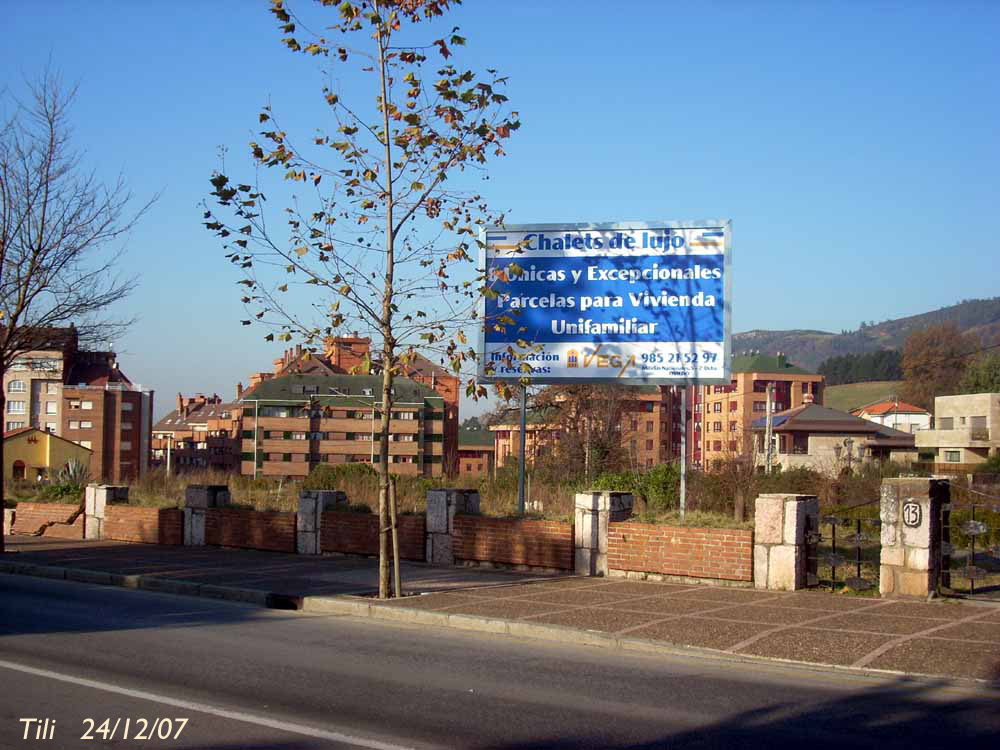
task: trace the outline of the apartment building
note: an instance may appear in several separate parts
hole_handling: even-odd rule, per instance
[[[956,471],[973,471],[991,456],[1000,453],[1000,393],[979,393],[936,397],[932,429],[916,431],[915,436],[919,460],[933,465],[933,470],[945,472]]]
[[[238,403],[241,443],[240,472],[248,476],[303,478],[319,464],[378,463],[381,420],[381,377],[372,375],[296,374],[267,377],[242,393]],[[394,388],[394,403],[390,421],[389,470],[395,474],[437,477],[444,475],[444,432],[445,400],[440,394],[407,378],[396,378]]]
[[[322,353],[298,346],[287,350],[273,362],[273,373],[259,372],[251,375],[248,388],[252,389],[261,383],[279,376],[294,374],[321,376],[350,375],[377,376],[380,372],[378,352],[372,352],[370,338],[356,335],[324,338]],[[460,378],[420,355],[416,355],[402,366],[404,376],[409,380],[426,386],[444,399],[443,440],[443,468],[446,474],[455,475],[458,471],[458,426],[459,422]],[[241,383],[237,388],[237,398],[242,397],[243,387]],[[380,381],[375,390],[382,388]]]
[[[715,462],[752,453],[752,421],[767,414],[768,384],[774,385],[771,392],[772,413],[794,408],[808,402],[822,405],[824,377],[789,364],[784,355],[755,354],[733,355],[730,385],[696,386],[688,388],[688,458],[695,465],[710,469]]]
[[[90,474],[96,481],[125,482],[144,474],[149,464],[154,393],[134,383],[119,369],[115,353],[108,351],[80,351],[77,331],[71,327],[64,329],[47,329],[39,334],[37,348],[18,357],[4,375],[3,388],[7,398],[4,417],[6,431],[23,427],[34,427],[74,442],[90,450]]]
[[[217,393],[207,397],[202,393],[186,398],[178,393],[176,408],[157,422],[153,429],[151,464],[156,467],[162,467],[174,474],[193,470],[204,469],[236,473],[239,469],[241,447],[240,442],[239,405],[235,403],[226,403]]]
[[[622,386],[616,392],[620,399],[608,413],[614,413],[616,421],[615,429],[620,435],[621,444],[631,466],[643,469],[672,460],[680,455],[679,389],[667,386]],[[526,421],[525,448],[528,461],[533,461],[562,438],[566,422],[558,412],[560,408],[572,408],[571,400],[556,396],[554,405],[543,409],[529,409]],[[520,427],[519,410],[513,409],[507,412],[501,421],[489,427],[494,436],[496,466],[501,468],[507,461],[516,460],[520,454]],[[594,414],[591,419],[604,419],[601,415]]]
[[[476,478],[493,475],[494,467],[495,448],[492,434],[488,431],[470,432],[460,430],[459,434],[458,455],[458,476],[463,477]]]

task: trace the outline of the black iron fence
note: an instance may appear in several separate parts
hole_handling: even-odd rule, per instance
[[[987,596],[994,598],[1000,595],[1000,498],[991,498],[997,502],[989,502],[990,496],[961,487],[953,488],[953,496],[959,496],[951,502],[943,505],[941,514],[940,577],[939,592],[946,595]]]
[[[807,586],[838,591],[846,588],[854,592],[877,591],[881,548],[881,522],[879,518],[879,500],[875,499],[837,508],[820,516],[817,528],[806,528],[806,570]]]

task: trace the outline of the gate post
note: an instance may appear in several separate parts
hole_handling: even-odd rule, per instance
[[[631,493],[611,491],[595,491],[583,493],[577,493],[575,497],[574,538],[574,570],[577,575],[590,576],[608,576],[608,565],[607,561],[609,522],[625,520],[631,516],[634,506],[634,498]]]
[[[296,549],[298,554],[318,555],[322,553],[321,535],[322,523],[322,516],[325,511],[335,510],[337,506],[346,507],[347,503],[346,493],[339,490],[304,490],[300,492],[298,510],[296,516]]]
[[[942,505],[950,501],[950,486],[946,480],[919,478],[893,478],[883,480],[881,487],[880,508],[881,527],[880,594],[884,597],[900,597],[925,598],[936,589],[940,566],[941,536],[940,517]]]
[[[807,571],[808,561],[806,532],[808,528],[818,529],[819,504],[817,496],[778,493],[758,495],[755,505],[754,553],[754,588],[793,591],[807,587]]]

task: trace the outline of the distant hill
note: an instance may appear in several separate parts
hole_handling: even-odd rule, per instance
[[[823,395],[823,405],[835,409],[848,412],[854,409],[877,401],[889,399],[893,396],[898,395],[902,381],[874,381],[869,382],[830,386],[825,387]]]
[[[864,323],[858,330],[835,333],[816,330],[790,330],[778,331],[756,330],[733,334],[733,352],[737,354],[750,350],[757,350],[766,354],[785,353],[790,362],[813,371],[828,357],[849,354],[859,354],[885,349],[900,349],[908,336],[913,332],[933,324],[954,322],[961,332],[974,335],[985,342],[1000,341],[1000,296],[989,299],[967,300],[955,305],[930,312],[869,325]]]

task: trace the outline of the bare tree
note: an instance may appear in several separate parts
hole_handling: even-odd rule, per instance
[[[380,480],[380,598],[389,596],[388,533],[395,523],[389,517],[389,440],[394,378],[405,373],[418,348],[436,348],[448,368],[456,372],[476,356],[463,331],[475,318],[475,303],[488,286],[472,267],[480,227],[502,222],[502,217],[491,216],[481,197],[453,183],[464,172],[478,173],[489,157],[504,154],[500,144],[520,124],[505,112],[504,80],[491,69],[484,78],[448,63],[452,50],[466,42],[454,29],[440,38],[420,41],[415,36],[418,24],[433,22],[459,0],[363,0],[321,3],[336,14],[335,23],[317,34],[281,0],[271,0],[271,11],[279,22],[286,46],[294,52],[329,59],[334,69],[321,92],[332,126],[297,141],[281,127],[279,115],[266,105],[259,114],[261,141],[249,144],[257,178],[233,182],[221,171],[212,176],[213,196],[227,217],[205,210],[205,226],[224,240],[229,259],[244,272],[245,302],[255,319],[271,327],[265,339],[301,337],[309,343],[346,327],[370,331],[380,343],[376,369],[382,374],[380,444],[377,463]],[[269,223],[266,194],[274,185],[260,175],[275,175],[291,182],[302,194],[289,197],[283,222]],[[485,389],[470,380],[465,391],[485,395]],[[312,306],[303,305],[301,293],[316,292]],[[424,70],[431,56],[442,60],[432,72]],[[341,94],[367,90],[370,101]]]
[[[109,186],[84,167],[81,154],[72,147],[68,113],[77,89],[63,86],[57,75],[48,70],[28,86],[26,101],[18,101],[9,92],[0,97],[4,120],[0,124],[0,379],[18,357],[46,342],[53,330],[75,325],[80,340],[107,339],[131,321],[107,319],[105,309],[134,290],[136,279],[119,274],[118,263],[124,248],[112,246],[128,232],[150,204],[130,214],[131,196],[121,177]],[[0,391],[0,413],[6,414],[6,394]],[[4,489],[0,483],[0,506]]]

